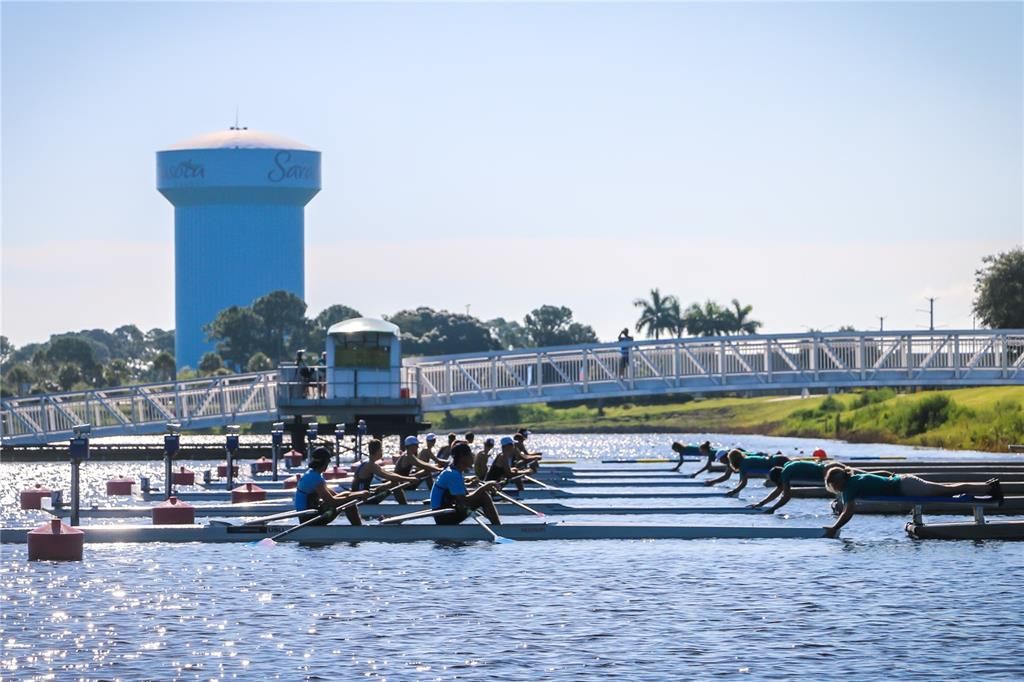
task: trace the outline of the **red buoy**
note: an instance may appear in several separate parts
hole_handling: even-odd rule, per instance
[[[41,503],[42,499],[51,497],[52,491],[37,483],[34,488],[23,490],[20,493],[20,507],[22,510],[37,509],[41,509]]]
[[[256,473],[262,473],[271,472],[273,464],[271,460],[270,460],[265,457],[261,457],[260,459],[256,460],[255,465],[255,469]]]
[[[178,525],[195,523],[195,510],[194,506],[173,496],[152,508],[152,523],[155,525],[168,525],[173,524]]]
[[[333,480],[347,478],[352,474],[348,470],[342,467],[333,466],[323,472],[323,477],[327,480]]]
[[[812,456],[818,459],[826,459],[827,455],[826,451],[820,448],[818,448],[813,451]]]
[[[227,478],[227,463],[218,465],[217,469],[217,473],[219,478]],[[232,477],[238,477],[238,465],[233,463],[232,468]]]
[[[283,480],[283,489],[295,489],[300,478],[301,477],[297,474]]]
[[[59,519],[54,519],[30,531],[27,533],[28,557],[29,561],[44,560],[73,561],[81,561],[83,556],[84,531],[62,523]]]
[[[231,501],[233,504],[237,503],[256,502],[266,500],[266,490],[252,483],[246,483],[231,490]]]
[[[132,495],[132,488],[135,483],[134,479],[120,477],[115,479],[111,479],[106,482],[106,492],[108,496]]]
[[[178,472],[172,472],[172,483],[176,485],[195,485],[195,472],[187,469],[183,465]]]
[[[286,464],[290,467],[296,467],[301,466],[304,458],[304,455],[298,451],[292,450],[285,457]]]

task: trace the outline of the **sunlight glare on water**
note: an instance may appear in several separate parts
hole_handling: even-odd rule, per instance
[[[0,548],[0,677],[7,679],[305,679],[477,680],[702,679],[1020,679],[1019,658],[1024,654],[1020,576],[1024,574],[1024,545],[1011,543],[917,542],[905,538],[902,517],[857,517],[844,532],[844,540],[599,541],[389,545],[373,543],[312,548],[282,542],[268,551],[249,545],[87,545],[83,563],[27,562],[23,544]],[[662,457],[674,435],[534,436],[530,444],[556,458]],[[67,464],[0,466],[5,525],[36,525],[46,514],[17,511],[17,491],[35,481],[67,488]],[[820,526],[833,520],[824,500],[794,500],[780,516],[658,517],[657,523],[753,525],[767,523]],[[82,467],[86,499],[107,505],[101,483],[116,473],[162,475],[161,463],[89,463]],[[953,456],[892,447],[827,444],[833,454],[872,453]],[[814,448],[810,441],[746,437],[748,448]],[[765,492],[752,484],[741,498],[748,503]]]

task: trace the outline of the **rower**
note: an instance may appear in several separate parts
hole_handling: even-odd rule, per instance
[[[831,467],[825,474],[825,484],[827,489],[838,496],[842,505],[842,511],[834,525],[825,527],[826,537],[835,537],[838,531],[854,516],[857,498],[887,497],[904,498],[949,498],[955,495],[968,495],[974,497],[990,495],[993,503],[1002,504],[1003,495],[999,478],[993,478],[983,483],[938,483],[925,480],[913,475],[906,474],[885,476],[873,473],[854,474],[847,466]]]
[[[475,455],[474,462],[474,472],[478,480],[482,481],[486,480],[488,471],[490,454],[493,449],[495,443],[493,438],[487,438],[484,442],[484,447]],[[466,434],[468,443],[470,442],[468,438],[474,434]]]
[[[700,473],[704,471],[709,470],[714,460],[715,452],[711,446],[710,441],[706,441],[697,447],[685,445],[677,441],[672,443],[671,449],[677,453],[678,461],[676,465],[670,469],[673,471],[678,471],[684,462],[684,455],[688,454],[697,455],[702,455],[707,458],[705,464],[699,469],[691,474],[689,478],[694,478]]]
[[[475,439],[475,434],[472,432],[468,432],[464,435],[463,439],[472,447],[474,443]]]
[[[394,473],[403,476],[409,476],[414,470],[424,473],[423,477],[429,490],[433,482],[432,474],[444,469],[418,457],[419,441],[415,435],[409,435],[404,442],[404,451],[395,462],[393,467]],[[395,490],[395,500],[402,504],[406,503],[404,491]]]
[[[542,454],[540,453],[529,453],[525,445],[525,442],[530,433],[527,429],[522,428],[513,435],[516,452],[515,462],[525,464],[527,468],[535,472],[538,470]]]
[[[436,459],[441,462],[447,462],[450,456],[450,451],[452,446],[456,441],[458,437],[456,433],[449,433],[447,437],[447,444],[441,447],[436,454]]]
[[[420,450],[417,458],[421,461],[435,464],[437,472],[443,470],[447,463],[440,460],[436,455],[433,450],[436,443],[436,435],[431,432],[426,435],[425,439],[426,443],[425,447]]]
[[[370,491],[375,478],[382,479],[396,483],[404,483],[419,484],[419,479],[411,476],[390,472],[381,467],[379,463],[383,455],[383,449],[381,440],[374,438],[368,443],[368,459],[360,464],[354,473],[351,489],[355,491]],[[402,490],[393,490],[397,499]]]
[[[529,469],[520,470],[514,466],[518,452],[513,437],[505,436],[500,440],[501,451],[497,454],[488,471],[486,477],[487,481],[504,481],[523,474],[529,473]],[[524,491],[524,486],[521,478],[515,478],[515,484],[518,491]]]
[[[467,493],[464,474],[473,466],[473,453],[469,445],[464,441],[458,441],[452,446],[450,465],[438,476],[431,493],[431,508],[435,510],[447,508],[454,508],[455,512],[433,516],[435,523],[443,525],[457,525],[470,516],[477,508],[481,509],[492,525],[500,525],[501,521],[490,494],[497,483],[490,481],[482,484],[471,494]]]
[[[773,513],[791,500],[791,487],[794,482],[807,483],[819,486],[824,484],[825,474],[829,468],[843,465],[841,463],[816,460],[796,460],[787,463],[781,467],[776,466],[770,469],[767,477],[775,486],[772,492],[758,502],[747,506],[753,509],[760,508],[781,495],[780,499],[771,507],[767,509],[768,513]]]
[[[325,512],[329,509],[335,509],[335,514],[328,514],[310,525],[326,525],[333,521],[340,505],[368,496],[368,491],[348,491],[337,494],[332,492],[322,474],[330,463],[333,454],[326,448],[317,446],[310,457],[309,467],[297,483],[294,501],[295,511],[318,511]],[[351,506],[344,510],[349,522],[355,526],[362,525],[362,519],[356,506]]]
[[[737,450],[733,450],[728,454],[726,462],[729,470],[740,474],[740,479],[737,485],[732,489],[725,493],[726,496],[737,496],[745,487],[751,475],[755,473],[762,473],[766,475],[772,467],[781,467],[789,462],[789,458],[779,453],[775,455],[749,455]]]

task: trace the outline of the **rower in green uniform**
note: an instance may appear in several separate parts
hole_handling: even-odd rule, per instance
[[[773,513],[790,501],[792,495],[791,488],[794,482],[820,486],[824,484],[824,478],[827,468],[835,466],[843,466],[837,462],[825,462],[818,460],[797,460],[788,462],[781,467],[777,466],[770,470],[767,478],[776,486],[768,495],[758,502],[747,506],[753,509],[760,508],[781,495],[780,499],[768,509],[768,513]]]
[[[704,471],[709,470],[714,460],[715,452],[712,448],[710,441],[705,441],[698,446],[685,445],[677,441],[672,443],[671,448],[678,455],[678,461],[676,465],[669,470],[674,471],[678,471],[684,462],[686,455],[706,457],[706,463],[699,469],[691,474],[689,478],[694,478],[700,473]]]
[[[323,447],[318,447],[312,453],[308,469],[298,481],[294,499],[295,511],[318,511],[324,516],[310,525],[325,525],[333,521],[340,506],[360,499],[368,495],[368,491],[349,491],[336,494],[332,492],[322,474],[329,464],[332,456],[330,451]],[[356,505],[344,509],[346,516],[352,525],[362,525],[362,520]],[[334,510],[334,514],[326,514],[329,510]]]
[[[842,506],[842,513],[833,525],[825,527],[826,537],[835,537],[839,530],[853,517],[856,507],[856,500],[867,497],[902,497],[906,498],[949,497],[962,494],[973,496],[991,496],[993,502],[1002,503],[1003,495],[999,479],[994,477],[983,483],[939,483],[928,481],[912,475],[883,475],[871,473],[854,474],[852,470],[844,466],[830,468],[825,474],[825,485],[828,490],[839,496]]]
[[[712,485],[729,479],[733,473],[739,473],[741,479],[735,487],[724,494],[727,496],[736,496],[743,490],[751,476],[758,473],[767,474],[770,469],[776,466],[784,466],[790,459],[782,454],[770,455],[764,453],[750,454],[734,448],[728,454],[726,458],[726,473],[717,479],[706,481],[704,485]]]
[[[360,464],[354,473],[351,487],[352,491],[370,491],[374,480],[381,479],[389,481],[395,484],[401,484],[405,483],[415,485],[419,483],[421,479],[411,476],[403,475],[389,471],[380,466],[380,461],[383,456],[383,449],[382,442],[374,437],[368,444],[368,459]],[[387,495],[394,493],[397,499],[402,491],[394,485],[382,492],[377,492],[375,496],[379,501]],[[405,499],[403,494],[401,499]]]
[[[465,474],[473,465],[473,453],[469,445],[464,441],[457,441],[450,450],[451,454],[449,466],[438,476],[431,491],[431,509],[436,510],[450,508],[453,512],[435,515],[433,518],[438,525],[457,525],[467,518],[479,508],[493,525],[500,525],[501,521],[491,496],[492,491],[498,484],[492,481],[481,484],[473,493],[468,493],[465,481]]]

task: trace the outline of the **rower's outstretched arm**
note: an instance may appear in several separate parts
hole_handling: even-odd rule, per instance
[[[704,482],[704,486],[709,486],[717,484],[723,482],[727,481],[731,477],[733,472],[731,468],[727,467],[725,473],[721,476],[717,478],[708,480]]]
[[[771,513],[773,513],[790,501],[792,497],[791,488],[789,484],[784,484],[781,497],[777,503],[767,510]]]
[[[754,509],[761,507],[779,496],[782,491],[782,485],[780,484],[775,487],[766,497],[755,503],[746,506],[749,508]]]
[[[705,471],[710,471],[710,468],[713,462],[713,457],[709,456],[706,461],[704,465],[699,469],[690,474],[690,478],[696,478],[697,475]],[[680,465],[683,463],[680,461]]]
[[[748,477],[745,473],[741,473],[739,482],[736,487],[725,493],[725,496],[737,496],[746,486],[748,481]]]
[[[833,525],[825,527],[826,537],[834,538],[842,527],[851,520],[854,515],[856,502],[855,499],[844,505],[842,513]]]
[[[385,469],[375,462],[372,465],[374,474],[383,479],[397,483],[410,483],[420,480],[411,476],[404,476]]]

